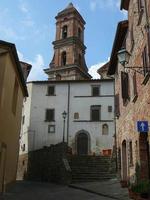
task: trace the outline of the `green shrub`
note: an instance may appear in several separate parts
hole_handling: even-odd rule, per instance
[[[149,193],[150,191],[150,182],[147,180],[143,180],[139,181],[136,185],[132,185],[131,188],[133,192],[140,193]]]

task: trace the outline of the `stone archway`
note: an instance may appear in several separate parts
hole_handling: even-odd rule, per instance
[[[90,140],[89,133],[85,132],[87,131],[81,130],[83,131],[79,131],[76,135],[76,151],[77,155],[87,155],[89,154],[90,144]]]
[[[127,146],[126,141],[125,139],[122,143],[122,179],[123,181],[127,181]]]

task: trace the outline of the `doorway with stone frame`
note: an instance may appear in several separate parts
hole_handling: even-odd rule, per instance
[[[90,151],[90,138],[89,133],[83,130],[79,131],[76,135],[76,139],[75,137],[76,143],[76,151],[77,155],[88,155]]]
[[[150,164],[149,149],[148,134],[147,132],[141,132],[139,136],[139,149],[140,165],[140,178],[144,180],[145,179],[150,179]]]

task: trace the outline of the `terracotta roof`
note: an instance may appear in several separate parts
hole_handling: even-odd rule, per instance
[[[16,65],[16,68],[18,72],[20,80],[22,85],[23,91],[25,96],[29,96],[28,95],[26,84],[23,73],[19,60],[15,44],[0,40],[0,47],[5,48],[3,49],[7,49],[7,52],[13,55],[14,60]]]
[[[113,46],[111,54],[109,67],[108,70],[108,75],[112,75],[115,74],[116,69],[118,62],[117,54],[120,49],[121,49],[127,33],[128,27],[128,20],[123,21],[119,22],[117,28],[115,37]]]
[[[121,0],[121,4],[120,9],[122,10],[123,9],[128,10],[129,6],[130,0]]]

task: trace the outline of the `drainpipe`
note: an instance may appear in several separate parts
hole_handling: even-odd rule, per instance
[[[67,115],[68,113],[67,120],[67,147],[69,144],[69,120],[70,116],[69,118],[70,114],[70,82],[68,82],[68,97],[67,110]]]

